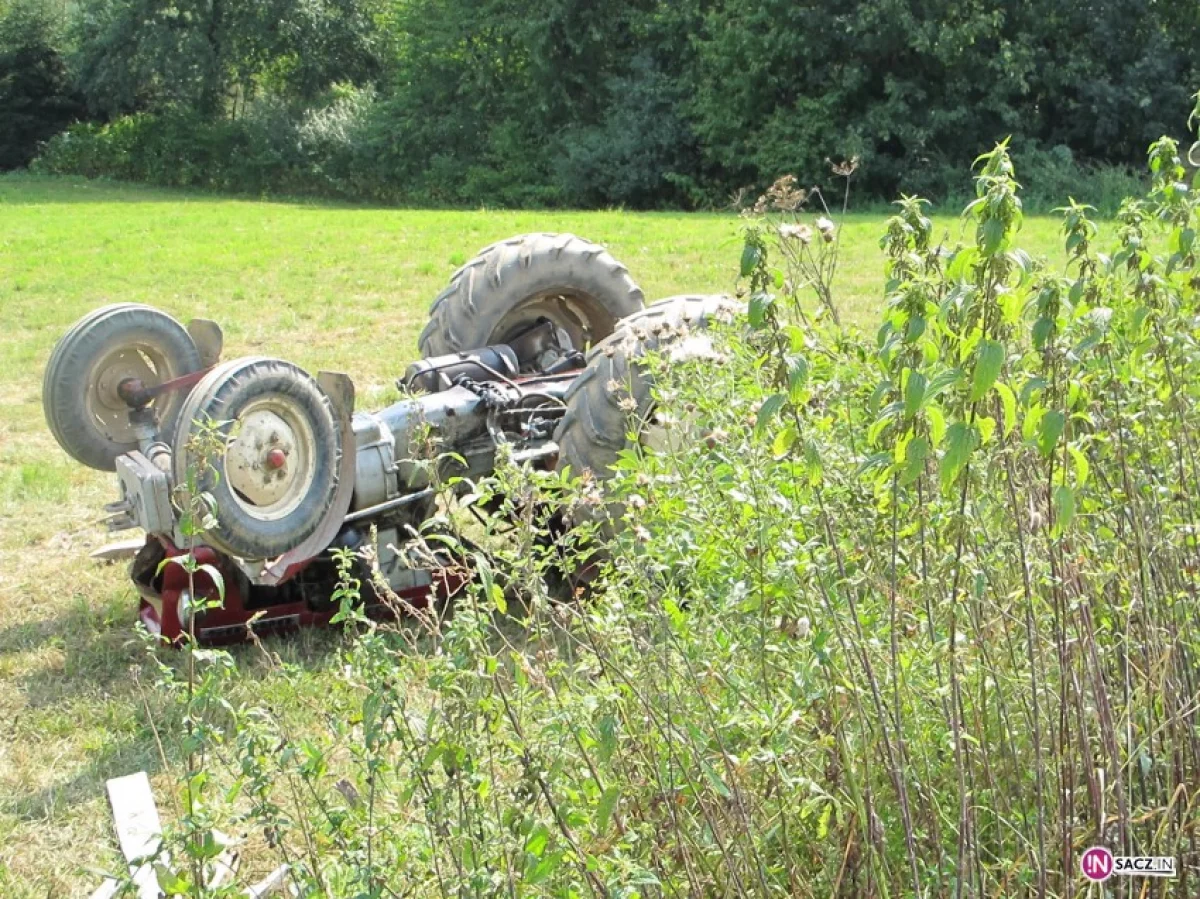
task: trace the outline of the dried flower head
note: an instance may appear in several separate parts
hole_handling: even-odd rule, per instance
[[[834,240],[836,231],[834,223],[828,217],[822,216],[816,220],[815,224],[823,239],[826,243],[830,243]]]
[[[778,211],[793,212],[802,207],[807,198],[807,191],[796,187],[796,179],[794,175],[786,175],[779,178],[768,190],[766,195],[769,205]]]
[[[805,245],[810,244],[812,237],[812,229],[806,225],[789,223],[781,225],[778,230],[781,237],[785,240],[795,240]]]
[[[826,163],[830,165],[833,173],[838,176],[848,178],[856,171],[860,163],[860,157],[856,155],[839,163],[833,163],[830,159],[826,158]]]

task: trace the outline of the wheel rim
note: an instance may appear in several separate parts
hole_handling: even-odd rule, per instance
[[[86,383],[85,404],[87,415],[102,435],[112,442],[122,444],[135,442],[137,437],[129,418],[130,407],[119,395],[120,384],[127,379],[138,379],[146,388],[158,385],[174,377],[167,356],[157,347],[147,344],[125,344],[105,353],[91,366]]]
[[[611,333],[616,321],[593,296],[587,293],[564,290],[553,290],[534,295],[510,310],[493,330],[489,344],[506,343],[544,317],[567,334],[576,350],[582,350]]]
[[[225,472],[235,500],[247,514],[261,521],[275,521],[286,517],[298,508],[311,491],[315,480],[315,432],[299,404],[285,396],[271,396],[248,403],[237,417],[237,435],[228,445],[225,457]]]

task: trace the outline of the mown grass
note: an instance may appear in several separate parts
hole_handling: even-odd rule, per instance
[[[240,200],[79,181],[18,177],[0,181],[0,539],[0,896],[80,895],[98,883],[97,871],[119,862],[104,794],[104,779],[145,768],[165,791],[169,781],[144,712],[149,682],[142,649],[133,634],[135,600],[121,566],[99,567],[87,554],[109,539],[97,524],[102,504],[112,498],[111,477],[76,465],[56,446],[41,418],[41,375],[54,341],[80,314],[109,301],[153,303],[181,317],[211,316],[225,327],[227,356],[256,353],[284,356],[306,367],[345,370],[354,377],[364,404],[384,394],[412,356],[428,304],[457,266],[490,241],[530,230],[571,231],[602,242],[627,264],[651,300],[679,292],[732,290],[739,251],[738,221],[733,215],[398,210]],[[865,327],[875,322],[882,286],[881,215],[850,215],[844,226],[844,256],[838,287],[845,315]],[[312,633],[269,644],[285,660],[303,662],[310,672],[304,688],[312,703],[287,711],[300,727],[329,697],[332,633]],[[239,690],[248,696],[272,691],[271,669],[254,650],[242,650]],[[1025,224],[1021,245],[1054,256],[1060,227],[1053,218],[1030,218]],[[957,217],[937,221],[953,243],[962,231]]]

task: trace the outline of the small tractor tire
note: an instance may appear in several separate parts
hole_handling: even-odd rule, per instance
[[[622,264],[600,245],[569,234],[536,233],[518,236],[488,246],[455,273],[449,285],[433,302],[428,323],[419,338],[419,351],[424,358],[467,351],[508,341],[544,317],[566,332],[575,348],[581,351],[610,335],[619,320],[644,308],[644,295]]]
[[[61,447],[78,461],[97,470],[114,471],[117,457],[139,447],[128,418],[129,408],[117,393],[122,380],[135,377],[147,388],[201,370],[201,355],[184,325],[162,311],[141,304],[124,303],[99,308],[80,319],[56,344],[47,363],[43,381],[43,409],[50,430]],[[153,401],[161,432],[170,433],[183,402],[182,393],[169,393]]]
[[[273,559],[301,544],[319,528],[334,503],[338,485],[342,449],[336,415],[330,401],[314,378],[293,364],[275,359],[252,357],[232,360],[214,368],[192,391],[183,407],[172,446],[174,483],[187,485],[191,476],[200,491],[212,495],[215,523],[205,534],[213,545],[242,559]],[[215,439],[204,449],[193,444],[208,421]],[[209,454],[209,459],[198,458],[197,451]]]

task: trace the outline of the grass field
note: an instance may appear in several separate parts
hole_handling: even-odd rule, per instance
[[[605,243],[630,269],[651,300],[681,291],[731,291],[739,252],[736,219],[732,215],[395,210],[245,201],[71,181],[0,178],[0,596],[0,896],[15,898],[82,895],[119,862],[104,793],[104,779],[146,768],[156,780],[164,815],[171,816],[167,772],[145,718],[150,670],[133,632],[135,601],[121,567],[100,567],[87,554],[108,539],[96,523],[103,503],[113,499],[111,477],[73,464],[56,445],[41,419],[41,372],[54,342],[74,319],[98,305],[124,300],[156,304],[183,319],[200,315],[219,320],[226,332],[226,357],[251,353],[284,356],[306,367],[342,369],[353,375],[365,404],[382,395],[410,359],[430,301],[457,266],[490,241],[531,230],[571,231]],[[874,321],[882,287],[881,216],[852,216],[844,225],[844,266],[837,286],[848,318],[865,327]],[[307,664],[313,709],[327,696],[326,674],[337,635],[312,633],[270,645],[282,658]],[[1047,218],[1027,220],[1022,243],[1033,254],[1054,254],[1059,223]],[[272,690],[270,667],[252,652],[241,652],[241,689],[248,695]],[[962,226],[952,215],[939,223],[955,242]]]

